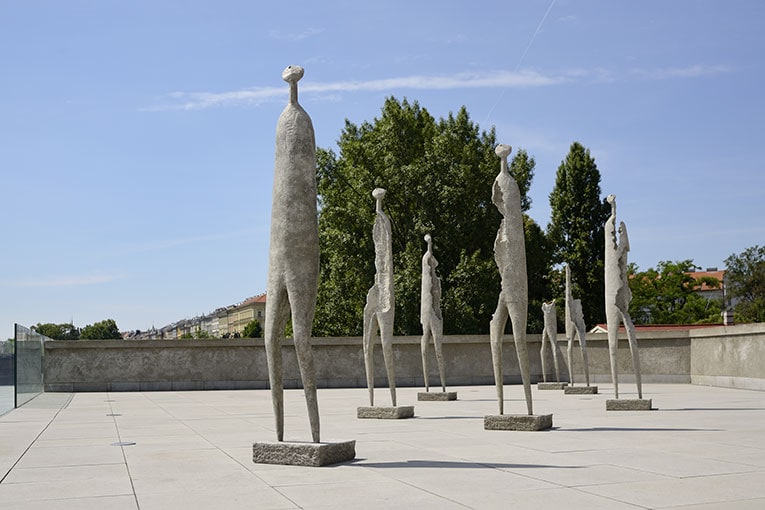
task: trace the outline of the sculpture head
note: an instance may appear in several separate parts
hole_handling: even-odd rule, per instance
[[[606,202],[610,204],[611,208],[611,215],[615,217],[616,215],[616,196],[613,194],[609,194],[606,198]]]
[[[301,66],[292,65],[285,68],[282,74],[282,79],[286,82],[291,84],[295,84],[302,78],[304,74],[304,70]]]
[[[431,245],[432,241],[432,238],[430,234],[426,234],[424,237],[425,242],[429,245]]]
[[[506,160],[513,148],[509,145],[503,144],[498,144],[495,149],[495,154],[499,157],[504,160]]]
[[[372,191],[372,195],[376,202],[376,212],[382,213],[382,201],[386,193],[386,190],[382,188],[376,188]]]

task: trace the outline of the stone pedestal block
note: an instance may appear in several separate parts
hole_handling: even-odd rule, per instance
[[[564,394],[598,394],[598,386],[568,386],[564,388]]]
[[[355,456],[355,440],[333,443],[305,443],[293,442],[253,443],[253,463],[305,466],[318,467],[353,460]]]
[[[417,401],[457,401],[457,392],[418,392],[417,397]]]
[[[652,399],[608,399],[606,402],[606,410],[609,411],[626,410],[643,411],[652,410]]]
[[[565,382],[541,382],[537,384],[537,390],[560,390],[566,388],[569,384]]]
[[[373,419],[399,419],[412,418],[414,415],[414,406],[398,406],[386,407],[378,406],[366,407],[362,406],[357,408],[357,418],[364,419],[370,418]]]
[[[552,413],[545,415],[486,415],[484,418],[484,430],[504,430],[527,431],[538,431],[552,429]]]

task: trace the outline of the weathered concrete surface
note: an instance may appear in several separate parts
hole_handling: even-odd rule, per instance
[[[638,411],[653,410],[652,403],[652,399],[608,399],[606,402],[606,410],[609,411]]]
[[[453,401],[457,400],[457,392],[418,392],[417,397],[417,401]]]
[[[366,419],[401,419],[412,418],[414,415],[414,406],[363,406],[357,408],[357,418]]]
[[[568,383],[562,382],[540,382],[536,385],[538,390],[560,390],[565,389],[568,385]]]
[[[296,465],[301,466],[317,467],[349,461],[355,459],[355,440],[343,442],[333,443],[303,443],[285,442],[265,443],[259,442],[253,444],[253,463],[260,464]]]
[[[149,391],[268,388],[268,377],[263,339],[209,340],[112,340],[46,341],[44,359],[45,391]],[[690,383],[765,390],[765,324],[748,324],[698,330],[639,333],[643,380],[650,383]],[[366,387],[361,337],[312,338],[317,375],[317,385],[322,388],[343,387]],[[443,337],[444,359],[449,385],[494,385],[489,335],[451,335]],[[397,367],[396,382],[401,387],[423,387],[420,341],[419,335],[393,338]],[[588,350],[592,383],[611,384],[606,333],[588,334]],[[300,388],[300,378],[292,340],[286,339],[282,348],[285,388]],[[521,380],[511,335],[505,335],[503,369],[505,384],[516,384]],[[534,382],[542,381],[539,355],[541,335],[527,335],[531,371]],[[631,368],[630,354],[626,342],[621,342],[617,358],[621,372],[629,372]],[[377,384],[387,383],[381,351],[377,350],[375,360]],[[431,349],[431,377],[437,378],[436,361]],[[619,379],[632,382],[627,374]]]
[[[526,431],[540,431],[552,428],[553,421],[552,414],[540,415],[517,415],[512,414],[508,415],[486,415],[484,418],[484,430],[503,430]]]
[[[691,344],[690,375],[692,383],[755,390],[765,390],[765,338],[765,324],[743,324],[739,325],[692,331]]]
[[[598,386],[567,386],[564,390],[564,394],[598,394]]]

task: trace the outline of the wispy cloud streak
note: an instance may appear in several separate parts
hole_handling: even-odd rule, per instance
[[[647,69],[634,68],[622,73],[602,68],[568,70],[557,73],[543,73],[531,70],[514,71],[500,70],[489,72],[458,73],[451,75],[418,75],[367,80],[350,80],[324,83],[305,81],[301,87],[301,94],[312,94],[334,97],[339,93],[388,91],[404,89],[415,90],[439,90],[509,88],[533,88],[587,81],[606,83],[639,79],[648,80],[689,79],[732,72],[731,68],[721,65],[700,65]],[[277,100],[284,100],[286,87],[255,87],[225,92],[174,92],[168,95],[169,103],[142,108],[143,111],[194,110],[231,106],[255,106]]]

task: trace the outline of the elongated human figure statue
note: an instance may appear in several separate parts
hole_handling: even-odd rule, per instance
[[[636,380],[639,399],[642,399],[642,388],[639,355],[635,330],[628,311],[632,296],[629,288],[627,276],[627,254],[630,247],[625,223],[621,221],[617,232],[616,223],[616,196],[611,193],[606,200],[611,206],[611,214],[605,225],[605,303],[608,334],[608,341],[612,379],[614,386],[615,396],[618,400],[617,352],[618,342],[618,331],[620,322],[624,323],[628,338]]]
[[[377,332],[379,327],[385,365],[391,394],[392,405],[396,407],[396,396],[395,375],[392,342],[395,306],[394,295],[394,280],[392,256],[392,241],[390,220],[382,209],[382,202],[387,190],[377,188],[371,193],[376,202],[376,217],[373,228],[373,237],[375,249],[375,265],[376,271],[374,284],[368,291],[366,304],[364,309],[363,346],[366,374],[370,401],[370,406],[374,406],[374,366],[373,355]]]
[[[542,334],[542,345],[540,351],[540,356],[542,369],[543,381],[547,383],[546,358],[546,349],[548,342],[551,346],[556,382],[560,382],[560,374],[557,356],[557,316],[555,306],[555,298],[549,303],[543,302],[542,307],[544,322],[544,328]]]
[[[533,415],[529,363],[526,341],[528,290],[523,215],[521,209],[520,192],[517,184],[509,172],[507,159],[512,149],[509,145],[500,144],[495,148],[495,152],[501,160],[501,169],[493,184],[492,201],[503,216],[494,244],[494,254],[501,278],[501,290],[496,310],[490,324],[490,336],[494,374],[500,415],[504,413],[502,353],[502,342],[508,317],[511,321],[514,340],[525,394],[525,398],[529,415]]]
[[[297,83],[305,72],[300,66],[288,66],[281,76],[290,85],[290,100],[280,116],[276,128],[275,165],[270,240],[265,327],[265,345],[278,442],[283,441],[284,426],[283,382],[281,348],[286,325],[291,315],[296,353],[304,389],[313,442],[320,442],[320,429],[314,363],[310,340],[318,287],[319,257],[315,140],[311,119],[298,103]]]
[[[574,377],[573,362],[573,343],[575,336],[578,340],[583,362],[586,386],[590,386],[588,361],[586,343],[586,328],[583,315],[582,304],[580,299],[573,299],[571,288],[571,279],[570,268],[567,263],[565,268],[566,274],[565,301],[565,327],[567,342],[567,354],[570,383],[573,387],[575,381]]]
[[[442,342],[443,322],[442,313],[440,308],[441,292],[441,283],[436,271],[438,263],[433,255],[431,234],[427,234],[424,238],[427,244],[427,250],[422,259],[421,306],[421,315],[420,320],[423,330],[421,341],[421,351],[425,388],[429,392],[428,364],[427,349],[431,337],[433,341],[440,378],[442,391],[446,393],[444,364],[441,340]]]

